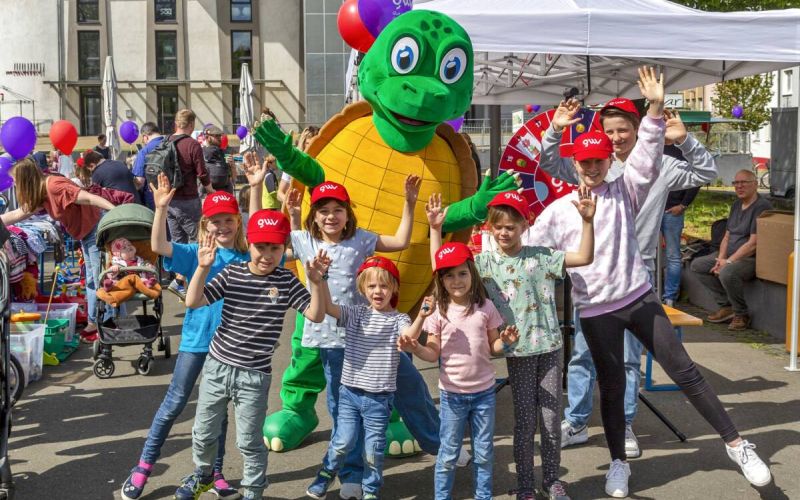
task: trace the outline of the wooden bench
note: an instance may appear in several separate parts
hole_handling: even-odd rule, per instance
[[[684,312],[664,304],[663,308],[675,330],[677,337],[682,341],[682,327],[687,326],[703,326],[703,320]],[[645,384],[644,386],[647,391],[670,391],[679,390],[678,386],[674,384],[654,384],[652,381],[652,370],[653,358],[652,354],[648,350],[647,354],[645,376]]]

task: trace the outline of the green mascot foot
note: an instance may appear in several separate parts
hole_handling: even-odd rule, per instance
[[[387,428],[386,437],[386,451],[385,455],[394,458],[400,458],[412,456],[422,451],[418,443],[414,438],[396,411],[393,411]]]
[[[291,410],[284,409],[266,417],[263,428],[264,441],[268,449],[275,452],[284,452],[292,450],[298,447],[314,430],[320,421],[314,412],[304,413],[298,413]]]

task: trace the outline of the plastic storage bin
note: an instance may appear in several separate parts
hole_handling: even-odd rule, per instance
[[[44,324],[27,323],[12,323],[10,328],[11,350],[12,354],[16,357],[22,366],[24,371],[27,383],[40,379],[42,374],[45,331],[46,328]]]
[[[51,304],[48,319],[69,319],[69,324],[68,329],[65,335],[65,342],[69,343],[73,341],[74,336],[76,332],[76,324],[78,304],[72,303],[54,303]],[[11,314],[22,311],[27,312],[37,312],[41,314],[44,321],[44,316],[47,310],[47,303],[12,303],[11,308]]]
[[[48,319],[45,330],[44,347],[44,351],[54,355],[58,355],[63,351],[67,334],[69,327],[69,319]]]

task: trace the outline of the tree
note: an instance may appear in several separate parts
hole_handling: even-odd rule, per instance
[[[744,113],[742,117],[745,122],[736,124],[736,128],[753,132],[757,131],[770,120],[770,110],[769,106],[772,95],[772,82],[773,78],[771,73],[767,73],[724,82],[716,84],[716,96],[711,99],[716,114],[720,116],[731,117],[733,107],[738,105],[742,106]]]
[[[751,0],[675,0],[677,3],[701,10],[710,11],[723,12],[753,10],[773,10],[800,7],[800,0],[763,0],[755,2]]]

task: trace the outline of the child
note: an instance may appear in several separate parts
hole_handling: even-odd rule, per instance
[[[508,324],[516,326],[519,332],[519,341],[505,351],[515,415],[514,448],[518,487],[517,499],[534,499],[534,435],[540,419],[543,489],[551,499],[568,499],[564,485],[559,479],[560,455],[560,408],[562,392],[562,343],[554,296],[555,280],[563,276],[564,268],[588,265],[592,262],[594,253],[593,220],[595,204],[584,188],[574,204],[582,221],[576,241],[577,252],[565,252],[539,246],[523,246],[521,236],[528,227],[530,216],[528,201],[516,191],[500,193],[489,203],[488,226],[497,247],[495,251],[486,251],[476,256],[476,264],[490,298]],[[433,211],[440,207],[439,200],[432,199]]]
[[[152,422],[139,462],[123,484],[121,495],[124,500],[135,500],[141,497],[145,485],[172,426],[187,404],[206,358],[213,333],[219,324],[222,308],[222,302],[206,306],[187,309],[184,318],[178,355],[169,388]],[[215,260],[208,273],[208,279],[212,278],[228,264],[246,262],[249,258],[238,206],[233,196],[227,193],[219,193],[205,197],[199,227],[199,236],[203,239],[210,235],[217,247]],[[164,266],[166,270],[176,272],[191,279],[197,270],[198,244],[171,243],[167,240],[166,229],[167,208],[175,191],[171,189],[167,178],[162,173],[158,180],[158,188],[151,185],[155,206],[155,213],[152,231],[151,245],[154,252],[165,257]],[[239,493],[225,481],[222,471],[227,420],[223,420],[223,431],[219,436],[219,452],[214,467],[214,491],[220,499],[230,500],[239,498]]]
[[[237,446],[245,459],[242,482],[244,500],[260,499],[266,486],[267,449],[263,441],[261,431],[267,408],[267,398],[271,377],[271,359],[288,309],[293,308],[310,319],[318,322],[324,318],[325,308],[319,286],[330,262],[322,251],[306,267],[311,295],[287,269],[279,267],[289,234],[289,222],[283,214],[272,209],[254,212],[248,224],[250,262],[230,264],[206,284],[206,278],[215,260],[216,250],[212,236],[206,236],[197,253],[198,268],[187,289],[187,307],[199,307],[225,299],[222,309],[222,318],[209,347],[209,356],[204,365],[192,435],[195,472],[183,480],[175,495],[177,500],[194,499],[213,487],[212,462],[217,453],[218,440],[227,411],[229,401],[233,400],[236,420]]]
[[[441,244],[441,231],[431,228],[431,260],[434,264],[435,306],[427,298],[422,307],[433,307],[437,309],[426,320],[422,328],[428,333],[426,346],[422,346],[412,337],[401,336],[398,347],[430,362],[440,361],[440,446],[436,462],[434,487],[436,500],[451,499],[457,458],[460,452],[466,425],[470,424],[474,469],[474,499],[479,500],[491,500],[492,496],[493,443],[495,415],[495,370],[490,358],[492,354],[502,354],[507,346],[516,342],[518,337],[514,326],[509,326],[501,333],[497,330],[504,322],[493,303],[488,300],[471,252],[467,245],[457,242]],[[431,211],[430,203],[427,207],[429,218],[435,218],[440,213]]]
[[[338,325],[345,328],[346,336],[336,428],[323,461],[323,466],[306,492],[309,497],[317,499],[325,498],[328,489],[347,456],[358,444],[360,436],[363,432],[363,446],[358,451],[363,453],[364,466],[362,484],[363,500],[377,500],[383,480],[382,475],[386,436],[396,384],[397,370],[401,355],[396,346],[400,334],[418,337],[423,321],[432,312],[421,310],[413,325],[408,315],[395,310],[399,294],[399,273],[392,261],[383,257],[371,257],[358,268],[357,289],[370,305],[335,305],[327,295],[327,314],[337,319]]]
[[[611,165],[612,143],[605,133],[591,132],[579,136],[574,143],[574,164],[582,183],[600,198],[598,218],[598,251],[596,261],[590,266],[570,271],[573,301],[580,314],[581,327],[596,367],[601,397],[601,412],[604,430],[612,461],[606,477],[605,491],[609,496],[622,498],[628,495],[629,465],[626,460],[624,395],[626,388],[623,350],[624,330],[628,329],[653,355],[673,381],[678,384],[698,411],[725,440],[728,457],[738,464],[747,480],[755,486],[764,486],[772,480],[769,469],[754,451],[755,446],[742,438],[716,395],[675,335],[672,326],[650,284],[648,273],[637,242],[634,218],[641,210],[660,172],[665,126],[663,115],[664,94],[663,79],[657,79],[653,68],[640,68],[639,87],[650,106],[638,130],[638,140],[627,159],[623,174],[610,183],[604,180]],[[568,195],[556,201],[544,210],[529,234],[534,241],[558,248],[572,248],[577,242],[579,221],[568,207],[575,195]]]

